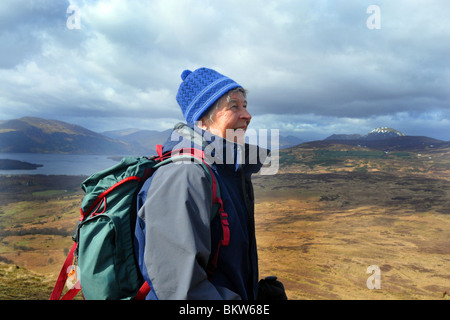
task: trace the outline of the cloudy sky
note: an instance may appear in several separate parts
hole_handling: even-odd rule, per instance
[[[334,133],[366,133],[379,126],[390,126],[409,135],[424,135],[450,141],[450,8],[448,0],[240,0],[96,0],[2,0],[0,10],[0,120],[32,116],[71,122],[98,132],[126,128],[165,130],[183,119],[175,98],[183,70],[209,67],[229,76],[249,90],[249,110],[253,115],[252,128],[279,129],[282,135],[292,134],[305,140],[322,139]]]

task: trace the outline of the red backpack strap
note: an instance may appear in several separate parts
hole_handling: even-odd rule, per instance
[[[159,158],[162,158],[163,156],[163,146],[161,145],[156,145],[156,151]]]
[[[211,281],[214,272],[217,268],[217,266],[220,249],[223,246],[228,246],[230,241],[230,232],[228,218],[228,214],[225,212],[222,199],[221,200],[220,194],[219,187],[214,173],[210,167],[205,163],[210,173],[211,178],[212,182],[213,196],[213,208],[216,203],[219,207],[218,213],[221,222],[222,232],[223,238],[219,241],[218,246],[213,257],[211,258],[207,268],[208,279]]]
[[[73,263],[74,252],[78,244],[75,242],[72,247],[63,265],[55,285],[51,295],[50,300],[65,300],[70,300],[74,298],[77,293],[81,290],[79,282],[76,283],[72,288],[68,290],[66,294],[61,298],[61,295],[67,280],[68,276],[67,270]]]
[[[139,290],[134,299],[135,300],[144,300],[149,292],[150,292],[151,288],[148,283],[146,280]]]
[[[222,228],[223,238],[219,241],[218,246],[215,252],[214,256],[211,257],[206,270],[208,275],[208,279],[211,281],[214,273],[217,268],[218,260],[220,249],[223,246],[228,246],[230,241],[230,231],[229,226],[228,217],[227,213],[223,211],[223,204],[221,203],[221,206],[218,213],[220,218]]]

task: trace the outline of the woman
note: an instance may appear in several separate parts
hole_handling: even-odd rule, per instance
[[[211,222],[212,206],[212,186],[205,171],[200,165],[172,163],[162,167],[145,183],[138,196],[138,222],[136,232],[140,268],[143,275],[152,288],[146,299],[256,299],[258,288],[258,266],[254,219],[254,202],[251,175],[260,170],[262,161],[252,165],[248,160],[249,155],[244,140],[244,135],[251,120],[251,116],[247,109],[246,91],[233,80],[211,69],[201,68],[192,72],[187,70],[182,73],[182,81],[177,95],[177,99],[187,123],[177,125],[163,148],[163,152],[192,147],[203,150],[219,184],[225,211],[228,215],[230,243],[220,249],[216,270],[210,278],[207,272],[210,260],[222,238],[221,218],[216,217]]]

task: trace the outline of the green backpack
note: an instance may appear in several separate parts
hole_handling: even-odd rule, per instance
[[[135,255],[134,242],[134,232],[137,213],[136,208],[136,196],[143,184],[160,166],[177,161],[194,161],[202,165],[211,181],[213,190],[213,202],[212,219],[220,212],[224,237],[220,245],[227,245],[229,241],[229,232],[218,183],[210,167],[204,162],[202,150],[193,149],[184,149],[176,155],[169,153],[162,155],[162,146],[157,146],[158,155],[151,158],[142,157],[138,158],[130,157],[125,158],[118,164],[110,168],[94,174],[82,183],[82,188],[86,193],[81,205],[81,217],[77,224],[73,238],[74,243],[64,263],[50,298],[50,300],[71,300],[81,289],[85,299],[103,300],[108,299],[144,299],[150,289],[141,276]],[[70,289],[61,297],[65,285]],[[217,259],[217,251],[212,262],[213,266]]]

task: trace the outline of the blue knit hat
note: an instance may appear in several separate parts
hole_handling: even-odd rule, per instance
[[[205,68],[199,68],[193,72],[189,70],[184,70],[181,75],[183,81],[180,86],[176,97],[177,101],[181,108],[184,116],[187,122],[192,124],[202,118],[202,117],[213,104],[223,95],[229,91],[242,86],[231,79],[211,69]]]

